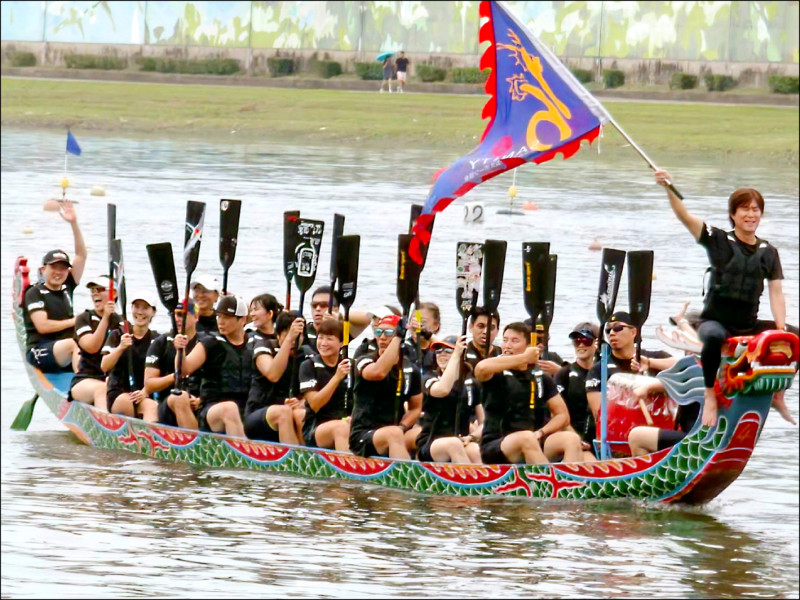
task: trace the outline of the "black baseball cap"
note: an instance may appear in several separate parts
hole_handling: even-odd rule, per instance
[[[581,322],[576,325],[568,336],[571,340],[577,337],[582,337],[590,339],[595,339],[599,338],[599,326],[590,322]]]
[[[248,309],[244,300],[236,296],[231,295],[227,295],[219,298],[215,304],[214,309],[217,314],[225,314],[237,317],[246,317],[248,314]]]
[[[68,267],[72,267],[67,253],[62,250],[51,250],[45,254],[42,261],[42,265],[48,265],[60,262],[66,263]]]
[[[608,323],[613,323],[617,322],[625,324],[634,327],[633,320],[631,316],[628,312],[621,311],[617,311],[609,318]]]

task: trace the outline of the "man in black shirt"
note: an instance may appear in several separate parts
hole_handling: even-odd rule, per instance
[[[702,418],[703,426],[714,426],[717,419],[717,402],[714,386],[721,360],[721,349],[726,339],[732,335],[751,335],[769,329],[786,329],[785,299],[782,289],[783,274],[777,250],[765,240],[758,238],[756,234],[764,209],[764,199],[756,189],[741,188],[734,191],[728,199],[728,213],[733,230],[728,232],[710,226],[689,212],[681,201],[669,187],[671,177],[665,170],[655,170],[655,181],[665,187],[672,210],[698,243],[706,249],[711,267],[711,280],[697,333],[704,345],[701,356],[705,388]],[[759,321],[757,317],[760,300],[764,287],[764,280],[768,280],[769,299],[774,321]],[[788,420],[792,422],[781,390],[773,398],[773,406]]]
[[[73,338],[75,321],[73,314],[72,295],[82,276],[87,256],[87,251],[71,201],[67,200],[61,203],[60,216],[71,225],[75,247],[75,255],[72,264],[64,250],[52,250],[43,257],[41,274],[43,280],[26,289],[22,305],[27,341],[26,360],[44,372],[56,372],[72,370],[73,357],[77,360],[77,344]]]
[[[535,366],[539,356],[539,348],[529,345],[531,331],[522,321],[506,325],[503,332],[502,356],[484,359],[475,366],[475,378],[483,383],[485,418],[480,444],[482,461],[486,464],[511,463],[521,462],[543,464],[560,457],[566,462],[580,462],[582,458],[581,442],[576,432],[564,430],[569,424],[569,412],[551,377]]]
[[[401,342],[405,336],[405,326],[400,317],[392,315],[383,318],[374,330],[378,346],[377,352],[364,354],[356,361],[355,402],[351,424],[350,445],[351,451],[360,456],[387,455],[393,458],[410,459],[403,435],[414,426],[421,412],[422,394],[419,370],[406,358],[402,358],[401,369],[398,369]],[[407,410],[403,413],[403,405],[407,402]]]
[[[342,321],[339,312],[339,304],[334,293],[333,298],[333,305],[329,314],[328,310],[332,296],[330,286],[324,285],[315,289],[311,298],[311,322],[306,324],[305,337],[306,343],[316,353],[316,345],[317,333],[323,321],[328,319],[338,321]],[[371,322],[370,315],[360,311],[350,311],[350,340],[358,337]]]
[[[176,353],[174,345],[175,331],[171,331],[155,338],[151,343],[146,356],[144,378],[146,394],[158,395],[158,421],[163,424],[191,429],[198,429],[198,423],[195,412],[199,406],[200,380],[197,373],[183,378],[184,386],[180,394],[172,394],[171,389],[176,387],[175,376],[175,362]],[[189,340],[185,352],[190,353],[197,343],[196,320],[196,304],[189,298],[184,333]],[[174,315],[179,327],[184,317],[183,300],[175,309]]]
[[[470,318],[469,328],[472,339],[467,345],[464,359],[467,366],[467,371],[464,383],[468,399],[469,406],[474,406],[478,414],[478,420],[483,422],[483,409],[482,384],[476,380],[473,374],[476,365],[484,358],[498,356],[502,353],[501,348],[493,344],[499,332],[499,313],[490,314],[484,307],[476,307]],[[487,338],[489,347],[487,352]]]
[[[398,93],[403,93],[407,77],[407,71],[409,60],[403,51],[400,51],[398,56],[395,61],[396,71],[396,75],[398,83],[398,87],[397,89]]]
[[[635,360],[635,339],[637,328],[632,325],[633,319],[629,313],[622,311],[617,311],[611,316],[605,329],[611,351],[607,370],[609,379],[614,373],[637,373],[641,370],[646,370],[651,376],[673,365],[677,359],[662,351],[652,351],[642,350],[642,366]],[[587,400],[595,421],[601,406],[601,382],[602,366],[601,361],[596,361],[590,369],[586,379]]]
[[[218,328],[214,306],[220,296],[220,287],[216,278],[207,274],[195,274],[192,279],[191,287],[193,298],[196,304],[198,310],[197,323],[197,331],[212,333],[218,332]]]

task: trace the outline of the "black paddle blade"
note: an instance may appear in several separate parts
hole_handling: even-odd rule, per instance
[[[356,295],[360,245],[360,236],[356,235],[342,236],[337,240],[336,249],[337,264],[336,265],[338,284],[338,288],[336,294],[340,305],[348,309],[352,306],[354,300]]]
[[[542,289],[543,303],[543,309],[541,315],[542,323],[544,327],[544,331],[548,332],[554,313],[554,302],[556,285],[557,263],[557,255],[552,254],[548,256],[545,266],[545,271]]]
[[[295,271],[294,276],[295,284],[302,295],[310,288],[315,279],[324,229],[324,222],[319,220],[299,219],[296,225],[296,237],[297,245],[295,249]]]
[[[456,303],[458,311],[465,323],[477,305],[480,285],[484,253],[484,243],[458,242],[457,246],[456,267]]]
[[[112,240],[111,251],[111,257],[113,266],[114,280],[114,284],[117,291],[117,295],[123,320],[126,319],[126,310],[127,304],[125,280],[122,250],[122,242],[118,239]]]
[[[223,270],[228,270],[233,263],[235,256],[237,246],[241,204],[240,200],[221,199],[220,202],[220,234],[219,257]]]
[[[408,230],[410,234],[416,220],[419,216],[424,208],[423,205],[416,204],[412,204],[410,212],[409,228]]]
[[[625,252],[620,250],[604,248],[602,254],[602,264],[596,309],[601,328],[608,320],[613,313],[618,292],[625,260]]]
[[[184,266],[187,273],[187,280],[191,275],[196,267],[198,259],[204,223],[205,209],[206,205],[202,202],[188,201],[187,203],[184,246]]]
[[[523,289],[525,309],[531,319],[533,329],[544,310],[544,297],[543,290],[547,260],[549,255],[549,242],[523,242],[522,247]]]
[[[296,249],[298,244],[297,235],[297,226],[299,221],[300,211],[288,211],[284,212],[284,219],[283,223],[284,227],[284,251],[283,255],[284,273],[287,282],[291,282],[294,276],[296,268]]]
[[[338,266],[337,262],[338,250],[338,240],[342,237],[345,219],[343,215],[339,214],[335,214],[334,217],[332,242],[331,249],[330,280],[332,283],[332,288],[338,276]]]
[[[643,251],[632,251],[627,253],[628,267],[628,297],[630,314],[639,332],[640,337],[641,328],[649,315],[651,295],[654,255],[653,251],[647,250]]]
[[[113,267],[111,255],[111,249],[113,241],[116,237],[116,205],[110,202],[107,206],[107,243],[109,267],[109,277],[113,277]]]
[[[179,301],[178,294],[178,287],[171,243],[165,241],[164,243],[150,244],[146,246],[147,251],[156,286],[160,300],[164,306],[171,314],[177,306]]]
[[[499,304],[502,288],[505,261],[507,245],[507,241],[491,240],[487,240],[484,247],[484,263],[483,272],[484,276],[483,287],[483,301],[484,307],[494,314]]]
[[[409,245],[411,238],[411,234],[399,234],[398,240],[397,283],[397,298],[403,309],[403,314],[407,316],[410,312],[410,308],[417,296],[421,266],[416,264],[409,256]]]

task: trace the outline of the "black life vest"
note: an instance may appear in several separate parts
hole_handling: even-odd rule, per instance
[[[233,395],[246,397],[250,388],[253,371],[251,346],[247,342],[238,347],[232,344],[223,336],[219,334],[212,334],[224,351],[224,358],[217,373],[204,372],[200,387],[200,396],[204,399],[219,399],[229,397]]]
[[[763,291],[762,259],[770,244],[764,240],[758,239],[756,252],[748,256],[737,241],[733,231],[726,233],[732,254],[727,261],[720,259],[709,268],[710,272],[709,292],[708,297],[715,296],[746,302],[750,304],[758,304]]]

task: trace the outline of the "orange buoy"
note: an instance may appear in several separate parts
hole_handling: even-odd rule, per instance
[[[60,205],[59,200],[55,199],[49,199],[44,204],[43,210],[53,212],[58,212],[60,209]]]
[[[588,245],[589,250],[601,250],[602,248],[602,244],[596,239],[598,238],[594,238],[592,242]]]
[[[529,201],[524,204],[523,207],[524,210],[538,210],[538,206],[534,203]]]

